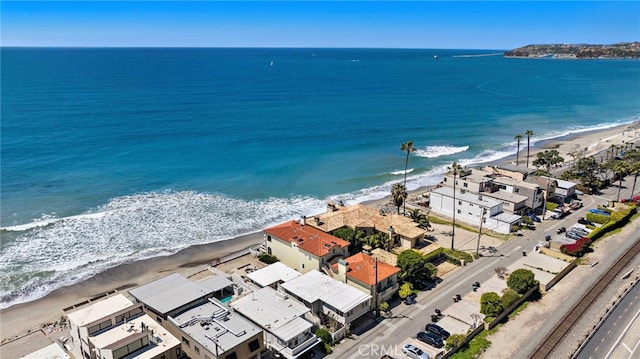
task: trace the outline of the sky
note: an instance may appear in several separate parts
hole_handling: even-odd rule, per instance
[[[405,1],[225,1],[139,1],[135,2],[121,1],[21,1],[1,0],[0,5],[0,45],[5,46],[82,47],[315,47],[382,48],[495,49],[506,50],[530,44],[567,43],[609,44],[621,42],[640,41],[640,1]]]

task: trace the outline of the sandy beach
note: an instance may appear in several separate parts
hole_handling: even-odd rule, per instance
[[[144,260],[116,267],[99,274],[84,282],[58,289],[40,300],[13,306],[0,311],[0,337],[3,343],[30,330],[40,329],[44,323],[54,322],[64,315],[63,309],[72,305],[116,289],[123,291],[159,278],[173,272],[177,272],[187,276],[203,269],[214,259],[260,244],[263,239],[260,232],[224,241],[190,247],[170,256]],[[539,142],[535,148],[531,148],[530,168],[536,152],[548,149],[557,149],[566,161],[570,161],[569,152],[585,148],[589,154],[594,154],[611,146],[638,140],[640,133],[640,127],[638,122],[631,125],[624,125],[602,130],[571,135],[548,141]],[[521,144],[520,163],[526,163],[526,137]],[[370,205],[377,206],[389,203],[389,198],[366,202]],[[502,160],[501,162],[515,162],[515,155]],[[410,195],[425,192],[425,187],[411,192]],[[0,346],[0,357],[2,352]]]

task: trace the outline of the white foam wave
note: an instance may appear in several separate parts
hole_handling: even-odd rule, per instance
[[[390,174],[395,175],[404,175],[405,171],[403,170],[396,170],[398,171],[394,171],[390,172]],[[408,168],[406,172],[407,174],[413,172],[414,170],[414,168]]]
[[[415,152],[416,155],[420,157],[431,158],[435,158],[450,155],[467,151],[469,148],[469,146],[458,146],[460,147],[452,146],[445,146],[437,145],[435,146],[428,146],[424,149],[420,149]]]
[[[217,194],[204,194],[192,192],[157,192],[116,198],[89,214],[50,220],[46,226],[25,225],[25,230],[13,234],[14,238],[3,242],[0,254],[0,308],[39,298],[60,287],[81,281],[116,265],[152,257],[172,254],[188,246],[219,241],[258,231],[277,223],[306,214],[318,213],[324,210],[324,201],[308,197],[278,198],[250,201],[232,198]]]

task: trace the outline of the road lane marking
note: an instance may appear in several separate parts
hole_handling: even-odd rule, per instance
[[[633,353],[628,347],[625,343],[622,343],[622,344],[625,348],[626,349],[631,353]]]

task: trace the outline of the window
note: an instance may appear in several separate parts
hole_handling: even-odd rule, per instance
[[[458,214],[461,214],[461,210],[459,208],[457,211]]]
[[[518,188],[514,188],[514,193],[519,193],[519,189]]]
[[[458,205],[462,205],[462,201],[459,200],[458,203]]]
[[[272,240],[271,236],[269,234],[267,237],[267,241],[271,242]]]
[[[444,177],[444,182],[447,182],[447,177]]]
[[[200,352],[200,350],[198,346],[194,345],[194,349],[197,354],[201,353]]]
[[[162,324],[162,318],[157,316],[156,317],[156,321],[160,324]]]
[[[253,352],[259,349],[260,347],[259,341],[257,339],[252,341],[248,344],[250,352]]]
[[[468,183],[466,182],[464,182],[463,185],[463,187],[468,187]]]
[[[182,352],[180,348],[176,348],[176,356],[179,357],[182,355]]]
[[[230,354],[226,356],[225,355],[225,359],[237,359],[237,356],[235,352],[234,352]]]
[[[190,345],[190,343],[188,339],[184,337],[182,337],[182,341],[188,348]]]

